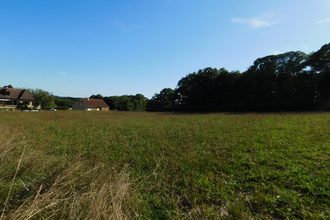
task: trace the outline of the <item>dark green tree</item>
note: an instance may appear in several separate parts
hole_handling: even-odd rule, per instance
[[[276,77],[275,84],[275,101],[278,103],[290,103],[297,102],[297,95],[301,97],[301,94],[297,94],[297,83],[294,82],[298,79],[300,74],[305,74],[304,70],[305,63],[308,59],[308,55],[302,52],[298,51],[296,52],[290,52],[282,54],[276,55],[276,66],[275,73]],[[309,89],[308,93],[313,93],[313,87],[311,92]]]
[[[132,96],[124,95],[119,97],[119,101],[118,110],[123,111],[134,111],[134,103],[132,98],[133,98]]]
[[[241,75],[239,71],[234,71],[230,72],[226,69],[224,68],[220,68],[218,77],[216,79],[216,87],[217,85],[216,92],[216,101],[218,104],[218,109],[226,110],[231,108],[228,106],[230,105],[236,101],[237,93],[236,89],[238,77]]]
[[[100,95],[94,96],[90,96],[92,97],[101,98],[111,107],[109,108],[113,110],[126,111],[145,111],[146,109],[147,102],[147,98],[141,94],[135,94],[137,95],[132,95],[114,96],[104,97]]]
[[[134,98],[133,96],[134,107],[134,111],[146,111],[147,101],[148,101],[146,97],[144,95],[140,94],[136,94]]]
[[[120,110],[119,107],[119,96],[111,96],[109,97],[104,97],[103,99],[110,107],[110,109],[115,110]]]
[[[183,78],[179,81],[176,89],[179,99],[178,101],[181,106],[185,106],[197,110],[201,110],[209,107],[217,102],[217,84],[216,80],[219,75],[219,71],[216,69],[211,67],[200,70],[196,73],[192,73]]]
[[[317,97],[319,101],[324,102],[330,102],[330,43],[321,47],[321,49],[314,53],[310,55],[310,57],[307,63],[307,69],[309,69],[311,73],[316,74],[317,82],[317,90],[318,92]]]
[[[39,102],[37,102],[35,103],[36,107],[40,105],[41,105],[41,108],[46,109],[51,109],[56,108],[55,99],[55,97],[50,93],[46,91],[39,89],[29,89],[29,90]]]
[[[96,94],[98,95],[93,95],[88,98],[97,99],[103,99],[104,97],[100,94]]]
[[[148,111],[170,111],[175,109],[176,102],[178,97],[176,93],[173,89],[169,88],[165,88],[158,94],[156,94],[148,101],[147,108]]]
[[[297,51],[299,52],[290,52],[282,54],[268,56],[257,59],[254,63],[240,78],[238,85],[239,97],[240,102],[250,106],[253,105],[255,110],[271,110],[289,108],[288,106],[293,104],[293,102],[297,102],[296,96],[297,90],[295,80],[298,75],[303,73],[304,65],[308,57],[305,53]]]
[[[77,101],[79,100],[77,98],[67,97],[55,97],[55,103],[58,109],[63,109],[63,110],[71,108],[73,104]]]

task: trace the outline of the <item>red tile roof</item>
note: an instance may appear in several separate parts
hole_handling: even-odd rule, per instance
[[[99,99],[83,98],[82,97],[83,102],[85,102],[88,107],[95,108],[109,108],[109,106],[103,101],[105,100]]]

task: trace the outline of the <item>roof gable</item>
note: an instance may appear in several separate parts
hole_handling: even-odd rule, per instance
[[[35,99],[33,95],[30,91],[26,90],[23,90],[21,94],[20,95],[19,99],[26,100],[34,100]]]
[[[10,99],[19,100],[35,100],[34,96],[33,95],[30,91],[23,89],[5,88],[0,87],[0,98]]]

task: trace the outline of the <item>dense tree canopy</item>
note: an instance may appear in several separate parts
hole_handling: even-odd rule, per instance
[[[317,76],[315,80],[316,80],[317,90],[317,94],[318,98],[329,105],[330,101],[329,102],[330,94],[330,43],[325,45],[319,50],[311,55],[309,60],[307,63],[311,73]]]
[[[178,82],[178,85],[176,91],[179,97],[179,102],[181,105],[194,106],[194,107],[201,106],[208,106],[213,104],[217,99],[217,79],[219,75],[219,71],[214,68],[204,68],[206,69],[200,70],[196,73],[189,74]]]
[[[70,109],[74,103],[78,100],[78,98],[66,97],[55,97],[55,101],[56,107],[57,109],[66,110]]]
[[[159,94],[155,94],[152,98],[147,104],[147,109],[150,111],[167,111],[174,110],[175,105],[178,98],[177,94],[176,93],[173,89],[169,88],[164,88]]]
[[[169,103],[165,91],[170,91],[170,89],[164,89],[159,94],[155,94],[149,102],[148,107],[149,111],[179,110],[206,111],[294,111],[317,110],[330,110],[330,43],[325,45],[315,53],[307,54],[299,51],[267,56],[257,59],[249,69],[242,73],[235,71],[230,72],[224,68],[217,69],[209,67],[187,75],[178,82],[176,89],[171,91],[171,97],[175,97]]]

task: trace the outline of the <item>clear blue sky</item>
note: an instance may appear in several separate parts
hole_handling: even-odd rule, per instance
[[[100,94],[107,96],[141,93],[150,98],[164,88],[175,88],[179,80],[188,74],[207,67],[219,68],[224,67],[230,71],[235,70],[245,71],[258,58],[273,54],[299,50],[308,53],[318,50],[323,45],[330,42],[330,0],[325,0],[0,0],[0,86],[11,84],[15,87],[40,88],[61,96],[88,97],[93,94]]]

